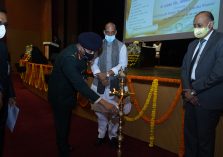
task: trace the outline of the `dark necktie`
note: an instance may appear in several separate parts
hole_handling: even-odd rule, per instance
[[[189,72],[190,75],[189,75],[191,79],[191,75],[194,64],[197,59],[198,55],[203,44],[206,40],[204,39],[200,39],[199,43],[200,41],[200,43],[198,48],[196,52],[195,53],[190,65],[190,72],[189,70],[190,74]]]

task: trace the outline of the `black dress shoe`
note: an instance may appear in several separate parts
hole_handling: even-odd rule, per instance
[[[70,152],[74,150],[74,149],[70,144],[68,148],[69,152]]]
[[[110,144],[112,148],[118,148],[118,139],[116,137],[112,137],[110,140]]]
[[[103,138],[97,138],[96,141],[95,145],[99,146],[105,143],[105,139]]]

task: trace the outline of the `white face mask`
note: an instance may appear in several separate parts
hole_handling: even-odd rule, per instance
[[[207,27],[198,28],[194,28],[194,36],[197,38],[202,38],[206,36],[210,30],[208,26],[210,25],[208,23]]]
[[[110,35],[112,36],[106,35],[105,34],[105,38],[108,43],[110,43],[114,41],[115,39],[115,35]]]
[[[5,25],[0,25],[0,39],[4,37],[6,33],[6,30]]]

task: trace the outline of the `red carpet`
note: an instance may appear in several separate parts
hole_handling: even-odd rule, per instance
[[[35,95],[26,89],[23,85],[19,78],[15,76],[14,79],[14,85],[16,90],[17,100],[18,105],[20,109],[20,112],[14,133],[10,133],[8,129],[6,129],[5,150],[4,157],[57,157],[57,150],[55,138],[55,133],[53,119],[51,110],[50,105],[46,101]],[[74,146],[74,150],[70,156],[79,157],[116,157],[117,155],[116,150],[111,148],[108,142],[104,145],[100,147],[93,146],[97,135],[97,123],[91,121],[77,116],[73,114],[71,128],[70,144]],[[122,150],[123,154],[122,157],[177,157],[177,155],[173,153],[169,152],[158,147],[150,148],[148,147],[148,143],[140,141],[131,137],[125,136]]]

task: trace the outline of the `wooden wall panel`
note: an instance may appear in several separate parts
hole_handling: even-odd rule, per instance
[[[25,51],[25,46],[28,44],[32,44],[38,47],[44,54],[43,50],[44,50],[42,42],[45,41],[51,41],[52,36],[51,25],[51,0],[23,0],[17,1],[5,0],[5,4],[8,14],[7,12],[8,18],[8,22],[9,24],[7,30],[7,43],[9,51],[11,58],[12,65],[13,65],[19,60],[19,56]]]

